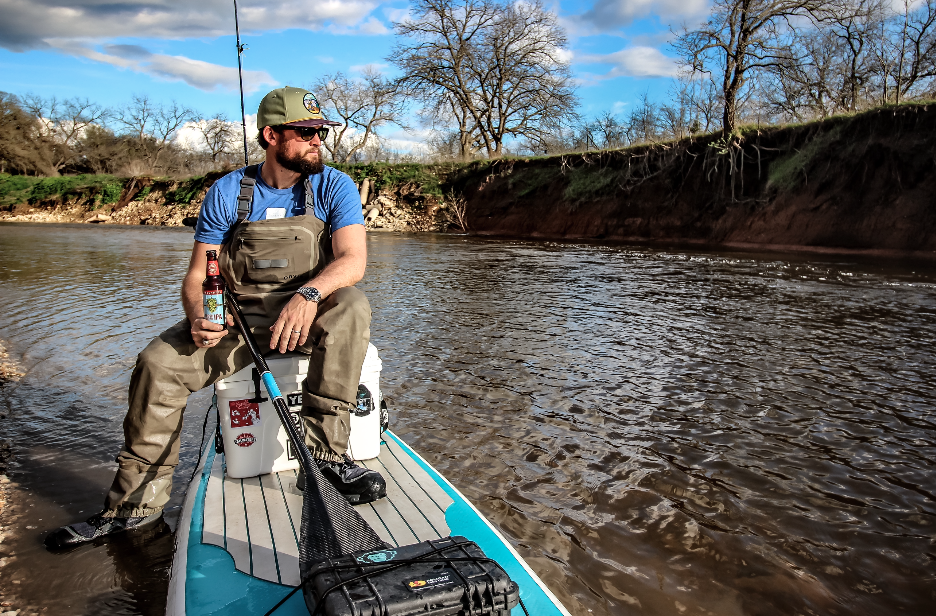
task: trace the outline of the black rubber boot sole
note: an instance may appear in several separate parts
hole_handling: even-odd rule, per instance
[[[74,530],[71,525],[64,526],[50,533],[44,540],[46,547],[52,550],[59,550],[71,548],[83,544],[137,530],[148,528],[161,519],[164,512],[160,511],[144,518],[130,527],[116,525],[110,530],[95,534],[89,537]]]

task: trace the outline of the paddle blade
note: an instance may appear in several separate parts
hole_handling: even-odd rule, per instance
[[[387,547],[372,528],[349,503],[321,473],[317,466],[312,465],[312,473],[306,473],[306,482],[303,494],[303,503],[299,547],[300,570],[303,580],[312,565],[326,559],[335,558],[355,552],[379,550]]]

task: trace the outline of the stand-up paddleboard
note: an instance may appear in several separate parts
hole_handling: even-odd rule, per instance
[[[242,479],[226,478],[224,454],[209,446],[206,456],[189,487],[178,526],[167,607],[168,616],[181,616],[265,614],[300,583],[298,544],[303,493],[296,489],[296,471],[291,470]],[[381,444],[379,457],[360,463],[381,472],[387,483],[387,498],[354,507],[388,545],[399,547],[451,536],[462,536],[478,544],[488,558],[496,560],[520,589],[520,599],[530,616],[569,616],[567,611],[499,532],[480,513],[458,490],[401,440],[387,430]],[[282,616],[300,616],[310,614],[299,591],[273,613]],[[524,612],[519,605],[510,612],[515,616]]]

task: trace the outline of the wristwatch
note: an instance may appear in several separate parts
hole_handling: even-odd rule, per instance
[[[318,289],[308,286],[302,286],[295,292],[304,297],[308,301],[313,301],[318,303],[322,301],[322,296]]]

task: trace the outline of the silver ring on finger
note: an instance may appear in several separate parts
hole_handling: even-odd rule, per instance
[[[293,334],[301,335],[301,330],[293,330],[292,333]]]

